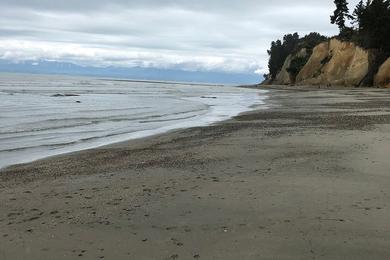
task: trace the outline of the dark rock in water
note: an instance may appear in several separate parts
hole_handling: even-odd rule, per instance
[[[50,97],[72,97],[79,96],[81,95],[75,94],[55,94]]]
[[[81,101],[76,101],[76,103],[81,103]]]
[[[213,97],[201,96],[201,98],[206,99],[217,99],[217,97]]]

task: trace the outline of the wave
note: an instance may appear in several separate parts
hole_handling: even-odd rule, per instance
[[[139,123],[166,122],[187,119],[195,116],[187,116],[171,118],[172,116],[185,115],[191,113],[197,113],[197,115],[201,112],[205,112],[205,109],[195,109],[186,111],[170,113],[155,115],[137,116],[134,114],[129,117],[114,117],[110,116],[106,117],[79,117],[73,118],[55,119],[51,119],[29,123],[23,123],[15,125],[10,126],[8,130],[1,130],[8,127],[0,127],[0,134],[0,140],[5,138],[1,136],[2,135],[12,134],[15,138],[16,136],[21,137],[17,134],[37,132],[42,132],[52,130],[64,129],[95,125],[112,122],[129,122],[138,121]],[[157,118],[165,118],[167,119],[155,120]],[[40,127],[35,126],[40,124]],[[143,113],[137,114],[139,115]]]
[[[262,98],[257,90],[242,89],[209,85],[189,85],[159,83],[103,81],[93,79],[83,80],[68,78],[64,79],[60,77],[55,79],[42,77],[37,80],[33,78],[25,77],[0,81],[0,108],[1,114],[0,137],[0,167],[15,163],[19,163],[61,153],[96,147],[102,145],[155,134],[179,128],[206,125],[221,120],[227,119],[241,112],[252,109],[251,105],[261,102]],[[78,93],[79,97],[51,97],[56,93]],[[3,94],[12,91],[18,94],[13,95]],[[79,104],[75,105],[74,100],[82,100]],[[216,97],[211,99],[200,98],[208,96]]]

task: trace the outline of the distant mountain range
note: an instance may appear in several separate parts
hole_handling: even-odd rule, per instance
[[[50,61],[26,61],[17,63],[7,60],[0,60],[0,72],[12,72],[23,73],[46,74],[77,75],[100,77],[122,78],[124,79],[145,80],[152,80],[171,81],[186,82],[209,83],[240,84],[253,84],[261,82],[263,80],[262,76],[252,73],[238,73],[195,71],[187,71],[176,69],[140,68],[142,67],[127,68],[117,67],[100,67],[82,66],[71,63]]]

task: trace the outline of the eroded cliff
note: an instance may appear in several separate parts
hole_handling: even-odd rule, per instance
[[[385,87],[390,88],[390,58],[388,58],[381,66],[378,71],[374,79],[374,84],[381,87]]]
[[[290,72],[290,67],[293,60],[297,58],[301,58],[306,56],[307,55],[307,51],[304,47],[304,49],[301,49],[298,53],[294,54],[290,54],[286,59],[281,70],[278,74],[276,78],[276,82],[281,85],[286,85],[294,83],[295,81],[293,73]]]
[[[286,60],[284,65],[272,84],[283,85],[293,84],[300,85],[313,85],[336,86],[362,86],[364,82],[367,82],[367,78],[372,65],[371,59],[372,55],[369,50],[364,49],[351,42],[344,42],[337,39],[332,39],[328,41],[321,43],[314,48],[310,56],[305,64],[296,75],[292,75],[289,68],[292,59],[297,56],[304,56],[307,50],[303,50],[294,55],[290,55]],[[377,73],[374,78],[374,85],[382,87],[390,87],[390,59],[386,59],[388,60],[379,68]]]

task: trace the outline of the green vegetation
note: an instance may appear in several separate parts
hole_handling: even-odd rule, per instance
[[[361,0],[357,5],[351,15],[347,15],[351,22],[352,26],[350,27],[345,26],[344,28],[340,29],[340,35],[336,36],[341,40],[351,41],[366,49],[370,49],[371,56],[369,62],[369,71],[366,77],[362,83],[364,85],[372,85],[374,77],[380,66],[390,55],[390,0],[366,0],[365,2]],[[336,3],[336,12],[339,7]]]
[[[387,52],[388,55],[390,51],[390,1],[380,0],[370,0],[365,3],[361,0],[356,7],[353,13],[353,24],[357,27],[352,28],[353,34],[351,39],[357,42],[361,47],[373,49],[374,48],[383,51]]]
[[[336,23],[340,29],[340,33],[337,37],[342,40],[352,41],[356,43],[360,46],[367,49],[377,49],[389,53],[390,51],[390,0],[372,0],[360,1],[355,8],[351,16],[349,13],[347,0],[335,0],[336,8],[332,17],[331,15],[331,22],[332,24]],[[349,27],[345,25],[347,19],[351,21],[352,26]]]
[[[341,31],[345,29],[346,27],[346,25],[345,24],[347,19],[351,19],[352,17],[349,13],[349,11],[348,4],[346,0],[335,0],[334,2],[336,6],[336,9],[331,17],[331,23],[333,24],[337,24],[340,30]]]
[[[298,44],[299,40],[299,35],[296,33],[292,34],[284,35],[283,40],[283,44],[281,40],[274,41],[271,43],[271,47],[268,51],[268,53],[270,57],[268,65],[270,73],[270,76],[273,80],[282,67],[285,60],[289,54],[293,52],[296,48]]]
[[[308,55],[309,56],[304,58],[307,60],[310,56],[314,47],[318,44],[322,42],[327,40],[328,38],[315,32],[314,32],[307,35],[302,38],[299,37],[298,33],[288,34],[283,37],[283,42],[280,40],[274,41],[271,43],[271,47],[268,53],[270,57],[268,65],[270,73],[269,75],[264,75],[268,78],[275,79],[276,75],[281,69],[288,55],[292,54],[293,55],[297,53],[301,49],[305,48]],[[293,59],[294,65],[302,63],[302,59],[297,59],[295,62]],[[290,66],[291,70],[298,68],[294,66]]]
[[[369,49],[375,54],[370,62],[371,74],[375,73],[377,69],[390,55],[390,0],[361,0],[355,8],[351,15],[347,0],[334,0],[336,8],[333,14],[330,18],[330,23],[338,25],[340,32],[336,37],[343,41],[351,41],[364,48]],[[298,33],[288,34],[283,37],[283,41],[279,40],[272,42],[270,50],[268,50],[269,58],[269,74],[264,76],[268,79],[275,79],[277,74],[281,69],[288,55],[295,55],[300,49],[305,48],[308,56],[304,57],[294,57],[287,71],[294,77],[305,64],[310,56],[314,47],[318,44],[327,40],[328,38],[317,33],[311,33],[302,38],[299,37]],[[369,74],[368,78],[370,82],[374,76]]]
[[[298,74],[307,62],[310,56],[311,55],[307,55],[303,57],[296,57],[293,59],[292,60],[290,65],[288,69],[287,67],[287,73],[288,71],[294,81]]]

